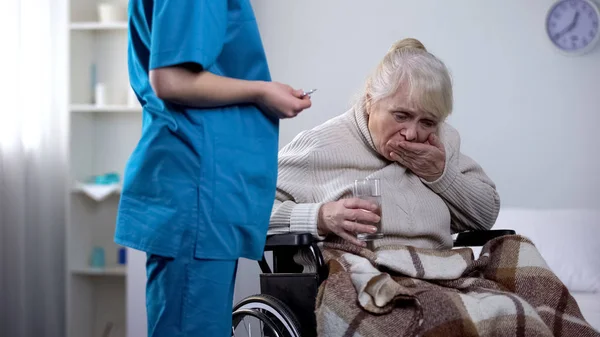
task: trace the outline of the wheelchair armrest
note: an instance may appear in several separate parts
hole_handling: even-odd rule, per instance
[[[310,247],[313,256],[320,282],[326,279],[328,274],[328,269],[321,251],[317,245],[318,240],[315,239],[311,233],[299,233],[274,234],[267,237],[264,251],[274,251],[273,260],[274,268],[274,272],[289,272],[289,265],[294,264],[293,255],[299,250],[296,248],[306,247]],[[263,254],[263,260],[259,264],[263,273],[272,273],[268,265]]]
[[[311,246],[315,241],[311,233],[288,233],[284,234],[277,234],[271,235],[267,237],[264,251],[271,251],[276,248],[285,247],[292,247]]]
[[[496,238],[507,235],[513,235],[517,233],[513,230],[486,230],[484,231],[475,231],[463,232],[459,233],[454,243],[454,247],[484,246],[488,241]]]

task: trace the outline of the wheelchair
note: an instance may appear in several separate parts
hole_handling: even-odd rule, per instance
[[[262,260],[258,262],[261,270],[260,279],[260,294],[247,297],[234,306],[233,313],[232,336],[303,337],[317,337],[316,329],[315,304],[319,286],[328,277],[328,270],[316,241],[310,233],[287,233],[267,236],[264,252],[273,251],[273,266],[272,270],[267,262],[264,253]],[[482,246],[487,242],[500,236],[516,234],[514,230],[496,230],[461,232],[457,235],[453,242],[453,247],[471,247]],[[311,268],[309,272],[303,271],[303,267],[294,261],[295,254],[302,249],[310,249],[315,269]],[[253,325],[245,323],[248,318],[259,321]]]

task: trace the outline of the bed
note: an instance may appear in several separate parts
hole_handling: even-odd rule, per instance
[[[590,210],[543,210],[521,209],[502,209],[493,229],[513,229],[518,233],[531,239],[538,249],[548,265],[568,288],[580,307],[582,313],[586,320],[596,329],[600,332],[600,211]],[[475,256],[478,256],[480,248],[474,248]]]

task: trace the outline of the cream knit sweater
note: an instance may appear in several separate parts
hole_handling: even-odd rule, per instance
[[[295,139],[281,150],[279,156],[279,167],[276,198],[271,216],[269,233],[308,232],[323,240],[317,233],[317,223],[320,206],[324,203],[351,197],[354,179],[380,178],[382,190],[382,230],[386,237],[372,243],[371,248],[391,244],[400,244],[418,247],[440,249],[452,247],[451,233],[459,231],[478,229],[490,229],[495,222],[499,211],[500,201],[495,185],[476,162],[460,152],[460,138],[458,132],[447,124],[442,125],[439,135],[446,149],[446,166],[443,175],[435,182],[426,182],[399,164],[388,161],[376,152],[367,124],[367,116],[362,109],[357,106],[311,130],[300,133]]]

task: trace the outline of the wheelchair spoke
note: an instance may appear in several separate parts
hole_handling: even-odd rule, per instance
[[[257,336],[266,337],[299,337],[299,326],[295,317],[283,303],[278,300],[267,295],[256,295],[258,296],[249,297],[244,300],[234,308],[233,317],[234,335],[245,337]],[[258,320],[258,324],[251,324],[247,321]],[[239,328],[239,324],[244,324],[244,329]]]
[[[265,319],[270,319],[266,316],[262,316],[245,316],[241,318],[236,325],[237,326],[232,327],[232,337],[254,337],[258,336],[263,337],[286,337],[286,335],[282,335],[278,330],[281,328],[275,323],[271,321],[269,325],[262,320]],[[258,319],[258,323],[254,322]],[[239,326],[243,324],[243,328]],[[255,312],[259,312],[258,310]]]

